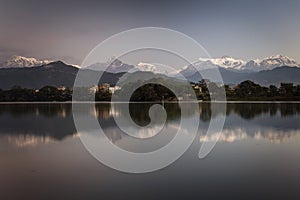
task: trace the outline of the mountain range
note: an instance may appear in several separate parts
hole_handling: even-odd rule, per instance
[[[190,65],[185,67],[181,70],[182,73],[186,75],[190,75],[194,74],[196,70],[200,71],[202,70],[209,69],[215,67],[223,68],[229,70],[237,72],[256,72],[266,70],[271,70],[275,68],[285,66],[294,67],[298,67],[299,65],[295,60],[290,58],[286,56],[279,55],[275,55],[273,56],[267,57],[262,59],[258,59],[247,61],[246,61],[239,59],[235,59],[231,57],[227,56],[222,56],[224,57],[218,58],[208,59],[200,58],[196,61]]]
[[[291,82],[295,84],[300,84],[300,68],[296,61],[285,56],[277,55],[259,60],[251,60],[247,62],[227,56],[211,59],[205,59],[201,58],[189,66],[184,67],[176,72],[183,74],[190,82],[197,82],[202,79],[198,71],[202,73],[209,73],[212,66],[218,67],[221,75],[225,84],[237,84],[245,80],[251,80],[262,85],[268,86],[272,84],[277,86],[282,82]],[[48,60],[38,60],[34,58],[29,58],[18,56],[14,56],[5,62],[0,62],[0,89],[8,89],[14,86],[18,85],[22,87],[33,88],[40,88],[46,85],[72,87],[79,69],[76,65],[68,65],[60,61],[52,62]],[[103,69],[107,68],[102,79],[99,83],[107,82],[114,85],[124,73],[130,70],[130,73],[137,73],[142,74],[153,73],[159,75],[160,77],[167,76],[174,78],[178,78],[177,74],[168,74],[163,72],[159,65],[141,62],[136,65],[132,65],[124,63],[118,59],[114,59],[109,66],[107,63],[97,63],[84,69],[88,78],[91,76],[95,76],[103,72],[92,69]]]
[[[32,67],[8,68],[0,68],[0,89],[9,89],[15,86],[20,86],[26,88],[34,88],[38,89],[47,86],[57,86],[55,87],[65,86],[71,88],[73,87],[79,68],[71,65],[68,65],[60,61],[56,61],[44,65]],[[87,78],[92,78],[99,75],[99,73],[103,73],[103,76],[99,83],[104,83],[115,84],[119,79],[122,75],[122,73],[116,73],[102,72],[86,69],[84,74]]]
[[[54,61],[48,60],[39,60],[35,58],[31,58],[20,56],[14,55],[5,61],[1,62],[0,63],[0,67],[3,68],[11,68],[28,67],[38,66],[42,65],[47,64]]]

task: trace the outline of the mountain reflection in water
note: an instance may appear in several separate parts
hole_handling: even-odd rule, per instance
[[[260,140],[264,139],[274,143],[281,143],[299,136],[300,130],[298,123],[300,111],[300,104],[296,103],[228,103],[226,113],[218,112],[212,117],[211,106],[221,106],[217,103],[199,103],[200,115],[200,123],[198,137],[200,142],[218,140],[220,142],[231,142],[248,139]],[[62,103],[48,104],[0,104],[0,137],[7,139],[8,143],[20,147],[24,147],[43,143],[58,142],[63,140],[68,137],[77,137],[77,132],[73,122],[72,109],[72,105]],[[97,118],[106,135],[113,143],[117,143],[123,139],[129,139],[130,137],[122,132],[116,125],[114,118],[123,118],[126,107],[124,104],[119,104],[99,103],[94,107],[89,105],[89,114]],[[167,112],[166,131],[172,136],[178,128],[180,122],[180,118],[195,114],[195,110],[190,109],[186,116],[181,116],[180,107],[175,103],[166,103],[164,105]],[[147,125],[150,121],[148,114],[149,108],[154,104],[141,103],[136,104],[130,104],[130,114],[134,122],[141,126]],[[211,118],[226,114],[226,122],[222,134],[218,137],[217,133],[206,137],[205,133]],[[155,126],[147,129],[141,129],[138,134],[142,137],[150,137],[155,135],[157,131]],[[189,103],[182,106],[189,107]]]

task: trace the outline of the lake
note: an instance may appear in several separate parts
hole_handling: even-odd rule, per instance
[[[212,114],[210,103],[200,103],[200,125],[196,138],[190,148],[177,161],[165,168],[151,173],[139,174],[124,173],[112,169],[102,164],[89,154],[81,142],[74,124],[72,112],[72,104],[64,103],[42,104],[0,104],[0,199],[6,200],[13,199],[300,199],[300,103],[228,103],[226,113],[222,112]],[[174,130],[179,123],[181,114],[179,106],[175,103],[168,103],[164,105],[168,116],[164,129],[166,134],[156,135],[150,140],[135,139],[123,133],[116,125],[114,117],[123,118],[123,104],[116,104],[98,103],[90,114],[97,118],[106,135],[113,144],[133,152],[148,152],[162,147],[174,137]],[[204,141],[213,140],[216,136],[205,137],[205,133],[211,119],[220,115],[227,115],[223,131],[216,146],[208,156],[203,159],[198,158],[199,149]],[[149,124],[148,110],[151,104],[140,103],[130,105],[130,111],[133,121],[142,126]],[[145,136],[152,136],[154,130],[149,130],[138,132]],[[190,117],[186,115],[181,117]]]

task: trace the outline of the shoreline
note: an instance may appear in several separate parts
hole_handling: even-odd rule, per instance
[[[0,102],[0,105],[11,104],[57,104],[103,104],[124,104],[128,103],[133,104],[152,104],[150,103],[157,104],[162,103],[167,104],[171,104],[178,103],[178,101],[163,101],[165,102],[157,101],[153,101],[133,102],[120,102],[100,101],[92,102],[84,101],[80,102],[66,101],[59,102],[57,101],[41,101],[37,102]],[[229,104],[238,103],[258,103],[272,104],[285,103],[300,103],[300,101],[245,101],[242,100],[238,101],[181,101],[179,102],[184,104],[187,103],[231,103]]]

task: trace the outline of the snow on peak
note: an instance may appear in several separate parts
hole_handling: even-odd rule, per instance
[[[297,62],[293,59],[290,58],[286,56],[278,55],[274,55],[272,56],[271,56],[262,60],[262,62],[266,62],[271,64],[274,65],[278,65],[285,66],[283,65],[292,66],[297,66]]]
[[[197,70],[203,70],[212,68],[217,67],[223,68],[234,71],[255,71],[270,70],[275,68],[278,67],[286,66],[293,67],[299,66],[295,60],[283,55],[275,55],[261,59],[257,59],[248,61],[248,62],[240,59],[236,59],[229,56],[223,56],[219,58],[200,58],[191,65],[183,67],[180,72],[187,76],[194,74]]]
[[[102,63],[98,62],[88,66],[86,67],[88,68],[96,70],[105,71],[111,73],[123,73],[127,72],[133,68],[135,66],[124,63],[120,60],[115,58],[116,57],[111,57],[106,63]]]
[[[174,75],[179,73],[181,71],[178,69],[176,69],[167,65],[159,63],[150,63],[140,62],[134,67],[139,71],[146,71],[151,72],[155,74],[162,74],[170,76],[174,76]]]
[[[216,65],[220,67],[227,68],[235,69],[237,70],[241,69],[241,67],[245,65],[246,62],[242,60],[238,59],[235,59],[231,57],[227,56],[222,56],[224,57],[213,59],[211,59],[211,62]]]
[[[239,59],[235,59],[229,56],[223,56],[219,58],[199,58],[198,61],[194,62],[193,65],[195,67],[199,70],[210,68],[214,66],[216,67],[220,67],[228,69],[239,70],[247,63],[244,61]]]
[[[292,67],[299,66],[297,62],[295,60],[285,56],[278,54],[280,55],[275,55],[261,59],[259,59],[251,60],[247,62],[243,60],[237,59],[235,59],[229,56],[223,56],[220,58],[215,58],[209,59],[199,58],[199,60],[192,64],[199,70],[209,68],[213,66],[225,68],[230,70],[239,71],[254,71],[269,70],[273,69],[277,67],[286,66]]]
[[[295,60],[290,58],[286,56],[280,55],[274,55],[272,56],[261,59],[251,60],[241,69],[251,71],[271,70],[277,67],[287,66],[291,67],[295,67],[299,65],[297,63]]]
[[[148,63],[140,62],[135,66],[139,69],[137,70],[143,71],[147,71],[156,72],[157,70],[156,66],[154,64]]]
[[[47,64],[53,61],[47,60],[38,60],[35,58],[29,58],[21,56],[15,56],[17,55],[10,57],[9,59],[1,63],[0,62],[0,67],[5,68],[9,68],[26,67],[30,67],[42,65]]]

